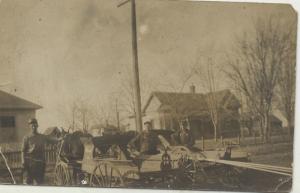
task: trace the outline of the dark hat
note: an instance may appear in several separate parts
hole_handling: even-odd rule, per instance
[[[146,124],[151,125],[152,125],[150,121],[146,121],[145,123],[144,121],[144,125],[148,125]]]
[[[29,118],[28,124],[38,124],[38,122],[36,118],[31,118],[30,120]]]

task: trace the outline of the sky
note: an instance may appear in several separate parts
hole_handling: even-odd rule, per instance
[[[1,0],[0,5],[0,89],[24,98],[44,107],[36,113],[42,127],[59,126],[66,126],[64,114],[71,103],[79,98],[92,104],[108,104],[113,94],[120,90],[126,77],[131,76],[132,55],[131,44],[131,26],[130,3],[120,7],[116,7],[122,0]],[[258,17],[262,18],[275,15],[282,20],[287,21],[295,18],[296,14],[291,6],[283,4],[227,3],[205,2],[192,2],[161,0],[136,0],[137,8],[138,51],[141,82],[147,82],[156,86],[150,87],[156,90],[172,90],[165,85],[167,82],[178,86],[189,66],[204,65],[205,61],[199,63],[199,58],[212,57],[215,63],[224,68],[224,57],[232,47],[235,37],[248,31]],[[188,92],[188,84],[195,84],[197,92],[202,92],[198,78],[192,78],[183,91]],[[220,89],[228,86],[222,74],[218,74]],[[142,83],[141,89],[146,92]]]

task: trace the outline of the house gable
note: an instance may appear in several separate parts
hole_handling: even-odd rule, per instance
[[[161,103],[156,96],[153,96],[149,102],[149,103],[145,108],[143,112],[147,114],[150,113],[157,112],[162,104]]]

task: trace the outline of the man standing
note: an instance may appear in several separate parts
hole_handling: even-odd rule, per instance
[[[22,151],[22,162],[24,170],[26,174],[25,178],[25,182],[26,184],[30,184],[32,185],[34,181],[35,181],[37,185],[42,184],[44,180],[45,166],[45,156],[44,158],[45,150],[45,144],[47,140],[45,136],[41,134],[39,134],[37,130],[38,128],[38,124],[37,119],[33,118],[31,119],[30,119],[28,123],[31,128],[31,134],[28,134],[30,135],[24,137]]]
[[[130,147],[133,147],[139,150],[140,154],[151,155],[156,154],[160,151],[157,150],[157,147],[159,143],[160,142],[158,137],[152,130],[152,126],[151,122],[148,121],[144,123],[144,127],[143,131],[134,138],[129,144]]]

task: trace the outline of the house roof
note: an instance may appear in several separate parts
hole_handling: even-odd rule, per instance
[[[159,100],[161,104],[160,109],[167,108],[172,107],[170,108],[175,108],[180,112],[187,112],[190,114],[196,114],[200,111],[207,111],[209,108],[208,102],[213,96],[213,101],[216,101],[217,107],[236,108],[240,108],[240,103],[236,97],[228,90],[222,90],[212,93],[205,93],[207,94],[199,93],[186,93],[164,92],[153,92],[150,96],[144,108],[143,107],[143,112],[145,112],[154,97],[155,97]]]
[[[36,104],[21,98],[5,92],[0,90],[0,109],[34,109],[34,110],[42,108],[42,106]]]

